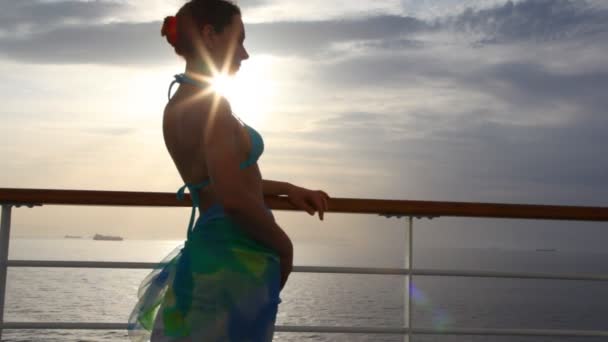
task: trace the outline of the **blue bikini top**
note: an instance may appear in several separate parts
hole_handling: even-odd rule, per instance
[[[240,163],[240,169],[244,169],[256,163],[259,158],[262,154],[264,150],[264,143],[261,135],[252,127],[244,123],[243,123],[250,137],[252,146],[247,159]],[[190,221],[188,228],[188,232],[189,234],[193,227],[196,208],[198,208],[200,204],[200,200],[198,190],[199,190],[211,184],[211,178],[196,184],[185,183],[177,192],[177,197],[180,201],[184,199],[185,190],[188,189],[192,200],[192,209]],[[171,96],[171,89],[175,83],[186,83],[197,86],[204,89],[210,86],[209,84],[192,79],[184,74],[175,75],[175,79],[170,85],[168,94],[169,100]]]

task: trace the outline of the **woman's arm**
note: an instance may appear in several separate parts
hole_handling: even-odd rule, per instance
[[[287,195],[293,186],[292,184],[285,182],[269,180],[262,180],[263,192],[264,195]]]
[[[289,202],[296,208],[306,211],[311,215],[314,215],[317,211],[320,219],[323,220],[324,213],[328,208],[328,200],[330,197],[324,191],[318,190],[314,191],[285,182],[266,180],[262,180],[263,190],[263,195],[286,195]]]

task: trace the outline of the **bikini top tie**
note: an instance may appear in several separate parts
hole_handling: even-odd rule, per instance
[[[192,200],[192,207],[190,219],[188,227],[188,235],[189,237],[193,227],[196,211],[200,204],[199,190],[211,184],[211,179],[207,179],[197,184],[193,184],[185,183],[177,192],[177,196],[178,200],[184,200],[185,196],[185,190],[188,189]],[[240,169],[244,169],[256,163],[264,151],[264,144],[262,136],[252,127],[244,123],[243,123],[250,137],[252,146],[247,159],[240,164]],[[169,87],[169,100],[171,96],[171,89],[175,83],[187,83],[204,89],[210,86],[209,84],[192,79],[184,74],[177,74]]]

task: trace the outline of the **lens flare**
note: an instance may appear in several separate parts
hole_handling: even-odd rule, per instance
[[[195,41],[196,47],[202,64],[206,69],[205,76],[201,74],[191,76],[199,81],[211,85],[185,101],[196,101],[205,96],[214,96],[209,116],[209,120],[213,121],[222,99],[227,99],[233,114],[243,121],[253,126],[263,126],[265,117],[272,109],[276,101],[276,88],[273,81],[273,58],[266,56],[259,56],[248,58],[241,70],[240,63],[236,66],[234,60],[228,57],[220,62],[214,61],[209,52],[203,45],[201,41]],[[233,56],[236,48],[236,39],[234,43],[229,44],[226,56]]]
[[[439,331],[443,330],[447,328],[452,324],[452,320],[448,312],[444,309],[432,303],[431,299],[420,289],[416,287],[413,283],[410,283],[410,292],[413,304],[418,307],[427,312],[430,312],[432,316],[432,324],[434,329]]]
[[[211,86],[213,91],[219,95],[224,96],[229,98],[233,96],[235,86],[234,85],[234,79],[226,74],[216,74],[211,81]]]
[[[266,117],[272,110],[276,102],[278,93],[273,78],[273,59],[266,57],[254,57],[244,63],[243,67],[238,74],[220,73],[215,74],[210,82],[212,91],[219,97],[225,97],[229,102],[233,113],[247,123],[253,126],[264,126],[264,122]]]

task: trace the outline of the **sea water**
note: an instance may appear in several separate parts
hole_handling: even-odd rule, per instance
[[[583,329],[608,331],[608,282],[415,276],[412,289],[412,323],[417,328],[447,329],[453,328]],[[149,270],[52,268],[11,268],[8,272],[6,301],[4,319],[9,322],[100,322],[125,323],[135,302],[137,287]],[[293,273],[281,296],[282,301],[277,319],[277,325],[404,327],[404,277],[392,275],[358,275]],[[414,252],[414,268],[433,269],[488,270],[522,272],[608,273],[607,255],[552,251],[484,249],[419,249]],[[11,241],[9,259],[17,260],[143,261],[156,262],[179,245],[180,241],[138,240],[110,241],[95,241],[87,239],[15,239]],[[4,330],[2,341],[128,341],[126,331],[88,330]],[[403,336],[379,334],[332,334],[275,332],[275,341],[403,341]],[[606,341],[604,338],[509,337],[419,335],[413,341],[438,341],[442,342],[483,341],[499,342],[508,341],[536,342],[543,341]],[[313,250],[308,258],[300,257],[300,265],[345,266],[346,253],[330,255],[328,251]],[[362,266],[395,267],[395,260],[376,261],[372,264]],[[295,244],[297,248],[314,248]]]

